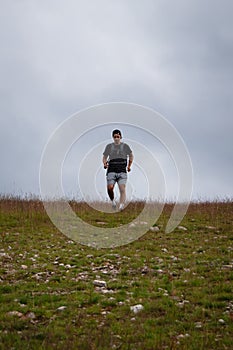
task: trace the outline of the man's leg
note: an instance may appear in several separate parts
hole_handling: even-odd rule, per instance
[[[124,204],[126,199],[126,185],[124,184],[119,184],[118,187],[119,185],[120,197],[120,204]]]
[[[120,193],[120,203],[119,210],[123,210],[124,208],[125,203],[126,199],[126,190],[127,174],[125,173],[121,173],[119,174],[118,185]]]
[[[107,189],[108,195],[110,199],[112,202],[112,207],[115,211],[116,209],[116,201],[114,199],[114,187],[116,182],[115,173],[111,173],[107,174]]]
[[[113,200],[114,198],[114,184],[108,184],[107,187],[108,197],[109,195],[110,200]]]

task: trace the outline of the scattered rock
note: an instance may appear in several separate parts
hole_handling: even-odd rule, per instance
[[[233,268],[233,264],[228,264],[230,265],[223,265],[222,268],[225,269],[232,269]]]
[[[26,265],[21,265],[21,267],[24,271],[25,270],[29,267]]]
[[[30,312],[30,311],[26,313],[24,317],[28,319],[31,319],[32,320],[36,318],[36,316],[34,312]]]
[[[187,228],[183,226],[178,226],[178,229],[185,231],[187,231]]]
[[[186,305],[184,304],[189,304],[189,301],[188,300],[184,300],[176,304],[178,307],[182,308]]]
[[[190,336],[187,332],[186,334],[180,334],[176,337],[179,339],[183,339]]]
[[[66,306],[61,306],[57,308],[57,311],[63,311],[68,307]]]
[[[158,226],[153,226],[151,227],[150,227],[149,231],[152,232],[158,232],[160,230]]]
[[[23,315],[24,314],[18,311],[11,311],[7,313],[7,315],[12,316],[22,317]]]
[[[136,314],[144,309],[143,305],[142,304],[138,304],[133,306],[132,307],[131,305],[130,310]]]
[[[141,271],[141,274],[146,274],[150,272],[150,270],[148,266],[144,266]]]
[[[93,283],[95,286],[102,287],[106,288],[107,287],[107,283],[105,281],[101,280],[94,280]]]
[[[218,322],[221,324],[225,324],[225,321],[223,319],[219,319]]]
[[[196,322],[195,324],[195,328],[199,328],[197,329],[202,328],[202,322]]]
[[[0,258],[2,258],[6,260],[12,260],[11,256],[8,254],[4,252],[0,252]]]

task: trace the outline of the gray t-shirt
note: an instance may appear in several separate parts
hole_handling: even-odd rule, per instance
[[[127,157],[132,153],[132,151],[128,144],[122,142],[118,146],[114,143],[108,144],[105,149],[103,153],[103,154],[109,161],[109,166],[107,172],[107,173],[112,172],[120,173],[121,172],[126,172],[127,161]]]

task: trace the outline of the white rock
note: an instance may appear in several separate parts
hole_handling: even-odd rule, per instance
[[[202,328],[202,323],[200,322],[196,322],[195,324],[195,328]]]
[[[101,287],[105,287],[106,288],[107,287],[107,283],[105,281],[101,280],[94,280],[93,283],[95,286]]]
[[[187,231],[187,228],[183,226],[178,226],[178,229],[185,231]]]
[[[33,319],[37,318],[36,317],[35,313],[33,312],[28,312],[25,316],[27,317],[25,318]]]
[[[59,311],[63,311],[68,307],[66,306],[61,306],[56,309]]]
[[[23,315],[21,312],[17,311],[11,311],[7,313],[7,314],[11,316],[15,316],[22,317]]]
[[[136,304],[138,305],[131,306],[130,309],[132,311],[136,314],[144,309],[143,305],[141,304]]]
[[[10,259],[11,261],[11,256],[8,254],[4,252],[1,252],[0,255],[0,257],[4,257],[6,259]]]
[[[163,250],[161,251],[167,253],[169,251],[165,248],[160,249]]]
[[[221,324],[225,324],[225,321],[223,319],[219,319],[218,322]]]
[[[159,227],[157,226],[154,227],[153,225],[152,228],[151,226],[149,230],[152,232],[158,232],[159,231]]]
[[[26,265],[21,265],[21,267],[24,271],[25,270],[29,267]]]

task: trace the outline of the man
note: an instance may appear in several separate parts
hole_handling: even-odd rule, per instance
[[[103,153],[103,164],[105,169],[107,169],[107,189],[108,195],[112,203],[113,209],[116,209],[116,202],[114,199],[114,186],[117,181],[120,193],[120,200],[119,211],[123,210],[126,198],[126,194],[125,190],[127,179],[127,171],[130,172],[133,159],[133,154],[131,148],[125,143],[121,142],[122,136],[121,131],[117,129],[112,131],[112,135],[114,142],[107,145]]]

